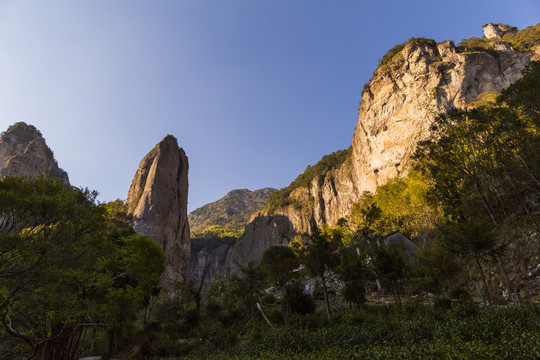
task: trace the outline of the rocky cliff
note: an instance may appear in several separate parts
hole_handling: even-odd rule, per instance
[[[188,159],[183,149],[179,148],[176,138],[168,135],[159,143],[141,160],[129,190],[126,203],[131,224],[138,233],[151,237],[155,241],[162,245],[166,260],[165,269],[162,275],[162,283],[168,294],[172,295],[174,282],[179,281],[185,278],[189,261],[190,245],[190,231],[187,216],[188,182]]]
[[[36,177],[42,175],[49,177],[58,177],[69,183],[68,175],[64,170],[60,169],[51,150],[47,145],[41,133],[33,126],[20,122],[11,126],[4,132],[0,135],[0,177],[7,176],[13,176]]]
[[[410,159],[418,142],[432,136],[430,128],[437,114],[453,108],[462,108],[488,92],[500,92],[521,77],[521,73],[530,61],[539,59],[540,25],[517,32],[498,33],[498,37],[477,39],[473,41],[462,41],[466,45],[456,47],[452,41],[437,43],[432,40],[420,38],[410,40],[393,48],[384,56],[370,81],[364,89],[350,155],[321,174],[314,174],[307,183],[282,194],[286,197],[276,202],[281,205],[276,208],[268,206],[248,226],[243,236],[229,252],[226,263],[230,267],[258,257],[267,247],[289,241],[294,233],[310,233],[314,227],[326,223],[333,225],[341,218],[349,214],[353,204],[359,201],[364,191],[373,192],[377,186],[384,184],[391,178],[406,174]],[[279,223],[289,223],[293,231],[277,231]],[[503,42],[499,37],[508,38],[510,42]],[[498,25],[495,30],[502,31]]]
[[[270,188],[258,189],[260,190],[251,191],[247,189],[241,189],[233,190],[228,193],[222,198],[214,202],[205,205],[191,212],[188,216],[190,227],[192,233],[197,233],[212,225],[218,225],[227,228],[240,230],[244,228],[248,223],[252,213],[261,209],[263,204],[270,195],[277,190]]]

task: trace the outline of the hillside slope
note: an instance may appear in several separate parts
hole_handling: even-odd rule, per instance
[[[253,212],[258,211],[269,196],[277,190],[270,188],[266,188],[253,191],[245,189],[232,190],[222,198],[214,202],[205,205],[189,213],[188,217],[192,233],[200,233],[205,229],[213,225],[218,225],[222,227],[238,230],[243,229],[248,222]]]

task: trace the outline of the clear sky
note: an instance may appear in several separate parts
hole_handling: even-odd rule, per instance
[[[379,60],[389,48],[414,36],[459,42],[463,38],[482,35],[482,25],[489,22],[502,22],[523,28],[540,22],[540,0],[361,1],[331,0],[170,0],[4,1],[0,0],[0,129],[4,130],[11,124],[22,121],[35,125],[43,134],[62,168],[68,172],[72,184],[100,191],[100,201],[125,199],[133,176],[142,157],[167,134],[175,135],[190,159],[189,211],[216,200],[232,189],[287,186],[309,164],[315,164],[323,155],[350,146],[357,119],[357,112],[363,86],[370,78]]]

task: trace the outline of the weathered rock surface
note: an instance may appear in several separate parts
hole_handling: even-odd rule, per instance
[[[490,23],[483,26],[483,28],[484,36],[488,39],[502,39],[503,36],[508,33],[515,33],[517,32],[517,28],[508,26],[509,25],[501,24],[496,24]]]
[[[142,159],[133,179],[126,202],[131,224],[137,232],[150,237],[162,246],[166,260],[165,269],[162,275],[162,284],[171,296],[172,295],[174,282],[185,279],[189,262],[190,246],[190,233],[187,215],[188,183],[188,159],[183,149],[179,148],[176,138],[169,134]]]
[[[45,140],[40,132],[34,126],[19,122],[9,127],[0,137],[0,177],[8,176],[37,177],[41,175],[48,177],[58,177],[69,183],[68,174],[59,167],[50,148],[46,144]]]
[[[322,177],[315,177],[308,187],[297,188],[289,196],[296,203],[271,213],[263,213],[252,221],[259,225],[248,226],[242,238],[228,253],[226,265],[243,264],[255,258],[268,247],[285,241],[282,236],[276,234],[272,219],[278,217],[288,219],[294,230],[289,233],[288,242],[295,233],[310,233],[314,227],[326,223],[334,226],[340,218],[349,215],[353,204],[359,201],[364,191],[373,192],[377,186],[385,184],[389,179],[406,174],[411,156],[414,152],[418,142],[432,136],[430,128],[437,114],[453,108],[463,108],[486,92],[500,92],[521,77],[521,73],[531,60],[533,54],[518,52],[506,46],[488,51],[459,52],[451,41],[437,43],[422,39],[412,40],[403,46],[387,63],[379,65],[370,82],[363,91],[358,120],[352,144],[352,155],[342,164]]]
[[[265,200],[276,190],[271,188],[258,189],[260,190],[251,191],[247,189],[241,189],[233,190],[228,193],[222,198],[214,202],[205,205],[189,213],[188,217],[191,231],[193,233],[201,232],[206,228],[213,225],[217,225],[228,228],[241,230],[246,226],[253,212],[260,210]]]

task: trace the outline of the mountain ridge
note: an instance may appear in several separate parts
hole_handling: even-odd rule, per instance
[[[188,216],[192,233],[199,233],[211,226],[215,225],[236,230],[242,230],[249,221],[252,214],[260,209],[265,200],[276,190],[268,187],[252,191],[245,189],[235,189],[230,191],[223,197],[211,203],[202,206],[190,212]]]

